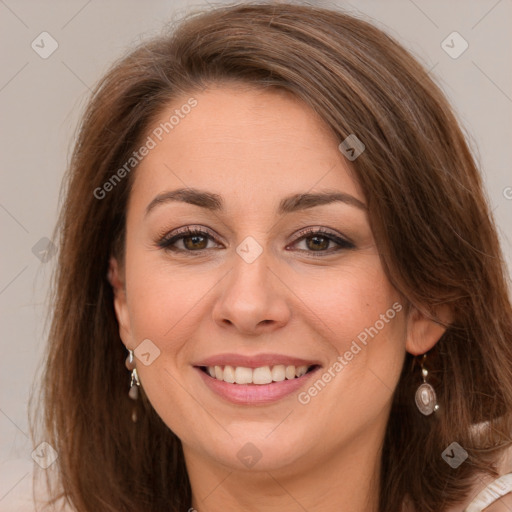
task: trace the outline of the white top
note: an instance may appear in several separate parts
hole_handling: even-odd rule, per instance
[[[487,507],[512,491],[512,472],[496,479],[477,495],[473,501],[467,506],[464,512],[483,512]]]

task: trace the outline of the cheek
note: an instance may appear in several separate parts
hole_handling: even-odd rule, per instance
[[[322,338],[329,341],[338,354],[350,349],[353,340],[359,340],[362,344],[373,338],[380,337],[382,346],[387,345],[388,338],[398,338],[397,342],[403,341],[404,327],[402,315],[398,314],[402,308],[399,295],[390,284],[384,273],[377,257],[368,257],[353,265],[348,265],[334,272],[330,272],[319,278],[298,280],[295,289],[298,295],[303,298],[304,312],[317,326]]]
[[[171,266],[164,259],[155,256],[149,257],[141,251],[137,255],[134,250],[131,261],[127,261],[126,274],[128,304],[132,333],[139,342],[145,338],[151,339],[162,348],[169,348],[169,341],[187,335],[182,331],[191,325],[201,310],[202,301],[210,290],[214,281],[212,272],[185,270],[175,265]]]
[[[321,414],[326,403],[336,404],[334,415],[341,414],[345,423],[350,422],[346,417],[347,411],[358,412],[358,417],[363,418],[378,414],[389,400],[398,381],[405,355],[406,327],[403,304],[398,293],[390,284],[377,260],[367,260],[365,264],[343,269],[330,279],[325,279],[316,286],[304,285],[303,291],[307,294],[307,303],[315,314],[310,314],[311,319],[316,316],[316,324],[320,339],[327,345],[323,348],[331,354],[331,366],[322,374],[329,383],[324,387],[321,382],[305,396],[303,402],[314,402],[315,414]]]

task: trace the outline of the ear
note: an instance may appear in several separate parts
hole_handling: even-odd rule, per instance
[[[111,257],[109,263],[109,268],[107,276],[110,283],[113,289],[114,295],[114,307],[119,327],[119,332],[121,339],[128,350],[132,346],[131,339],[131,332],[128,309],[127,304],[125,283],[120,266],[116,258]]]
[[[406,350],[413,355],[423,355],[435,346],[453,320],[452,312],[448,305],[444,305],[437,308],[433,316],[425,311],[421,311],[412,304],[408,313],[407,324],[407,333]]]

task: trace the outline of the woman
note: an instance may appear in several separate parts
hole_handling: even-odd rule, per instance
[[[512,469],[506,461],[512,428],[512,317],[504,263],[478,171],[447,100],[422,67],[395,41],[368,23],[332,10],[283,3],[221,7],[187,19],[172,33],[147,42],[118,62],[100,82],[85,114],[68,175],[67,191],[60,221],[60,255],[44,388],[46,440],[55,448],[63,498],[78,511],[124,511],[315,510],[363,512],[501,510],[510,496],[478,505],[475,494]],[[508,480],[497,481],[505,495]]]

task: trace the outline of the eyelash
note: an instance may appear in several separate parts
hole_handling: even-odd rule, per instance
[[[179,249],[173,246],[177,241],[194,236],[206,236],[210,239],[215,239],[214,235],[210,231],[203,228],[199,228],[194,226],[189,226],[179,229],[171,235],[166,234],[160,238],[157,243],[158,247],[166,251],[189,253],[197,253],[200,255],[210,249],[202,249],[194,251],[185,249]],[[321,257],[335,253],[345,249],[346,250],[354,249],[355,245],[351,241],[342,238],[322,228],[310,228],[300,231],[298,238],[292,243],[295,244],[305,239],[318,235],[323,237],[338,244],[339,248],[333,250],[315,251],[299,249],[299,251],[308,253],[314,257]]]

